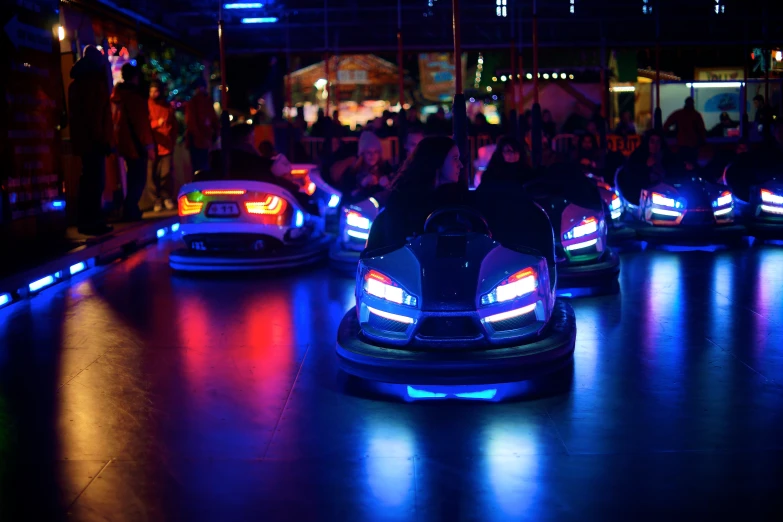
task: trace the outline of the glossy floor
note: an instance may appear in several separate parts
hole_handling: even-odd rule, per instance
[[[328,268],[266,277],[205,278],[172,276],[166,262],[171,243],[163,243],[0,313],[0,518],[4,520],[244,520],[629,520],[718,516],[744,520],[783,519],[783,246],[767,246],[720,252],[630,252],[622,255],[621,295],[573,301],[579,328],[573,368],[549,382],[530,383],[513,402],[407,402],[375,395],[338,374],[333,348],[338,322],[352,301],[353,281],[333,275]]]

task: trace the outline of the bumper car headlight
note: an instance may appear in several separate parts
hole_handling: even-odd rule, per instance
[[[613,212],[619,210],[622,206],[622,202],[617,194],[616,193],[612,195],[612,197],[610,205],[610,210]]]
[[[598,228],[598,220],[594,217],[589,217],[582,220],[579,224],[575,226],[563,235],[565,240],[570,240],[586,236],[597,232]]]
[[[339,205],[340,201],[340,196],[336,195],[337,194],[332,194],[329,199],[328,203],[328,207],[331,208],[335,208]]]
[[[761,198],[762,202],[774,205],[778,205],[783,206],[783,196],[777,194],[767,189],[761,189]]]
[[[713,201],[712,205],[714,208],[718,208],[727,206],[731,205],[732,201],[732,194],[728,191],[724,191],[717,199]]]
[[[484,306],[505,302],[527,295],[535,291],[537,287],[537,274],[535,269],[529,267],[513,274],[500,283],[490,292],[481,297],[481,305]]]
[[[679,209],[685,208],[685,201],[681,198],[676,200],[672,198],[667,197],[659,193],[653,192],[651,198],[654,205]]]
[[[360,213],[354,210],[345,209],[346,217],[346,224],[352,227],[364,230],[369,230],[371,225],[371,221]]]
[[[389,277],[379,271],[373,270],[368,270],[363,277],[363,289],[364,293],[370,295],[392,302],[413,307],[417,306],[417,298],[407,292]]]

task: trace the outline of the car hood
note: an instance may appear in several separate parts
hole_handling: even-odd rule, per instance
[[[656,192],[675,199],[680,198],[684,198],[686,202],[686,208],[689,210],[702,209],[712,211],[712,202],[725,190],[724,186],[713,183],[697,177],[671,180],[668,180],[651,188],[649,192]]]

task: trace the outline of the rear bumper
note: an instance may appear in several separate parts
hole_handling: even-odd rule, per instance
[[[217,272],[269,270],[305,266],[319,261],[325,258],[333,239],[332,235],[326,235],[300,246],[284,246],[272,253],[266,253],[258,254],[254,253],[208,252],[195,251],[187,248],[178,249],[170,254],[169,263],[174,270],[193,272]]]
[[[574,312],[570,305],[564,301],[558,300],[555,305],[551,319],[542,335],[525,344],[491,349],[449,351],[442,348],[435,350],[412,350],[378,346],[365,341],[361,335],[355,309],[348,311],[340,324],[336,349],[340,368],[345,372],[365,379],[389,383],[410,384],[486,384],[522,381],[549,371],[565,358],[573,354],[576,331]]]

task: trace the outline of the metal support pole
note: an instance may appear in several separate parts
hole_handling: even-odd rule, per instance
[[[655,81],[656,103],[656,107],[654,113],[654,129],[661,130],[663,126],[662,113],[660,106],[660,3],[656,2],[654,7],[656,12],[656,76]]]
[[[538,45],[537,2],[534,0],[533,5],[533,18],[532,22],[533,44],[533,78],[534,102],[532,108],[532,130],[531,134],[532,146],[532,165],[535,170],[541,166],[542,158],[542,142],[543,138],[542,127],[541,109],[539,101],[539,83],[538,76],[539,72],[538,61],[538,53],[539,49]]]
[[[398,0],[397,5],[397,54],[398,70],[399,102],[402,112],[405,98],[404,93],[404,77],[403,54],[402,24],[401,9],[401,0]]]
[[[286,33],[286,104],[289,109],[288,117],[289,121],[293,121],[292,110],[294,105],[292,95],[292,77],[293,67],[291,54],[290,35],[290,28],[286,28]],[[287,21],[289,18],[288,12],[286,15]],[[289,158],[290,156],[290,148],[289,146]],[[290,26],[290,19],[288,24]]]
[[[221,157],[222,161],[223,173],[227,175],[230,171],[230,119],[228,110],[229,102],[229,90],[227,72],[225,37],[225,24],[223,19],[222,4],[219,10],[219,20],[218,25],[219,47],[221,78],[222,87],[221,94],[221,146],[222,152]]]
[[[452,0],[453,18],[454,55],[455,75],[455,92],[452,110],[453,137],[456,142],[460,152],[460,157],[463,165],[463,169],[460,180],[464,185],[469,185],[471,181],[470,157],[467,145],[467,114],[463,89],[461,47],[460,18],[459,0]]]

